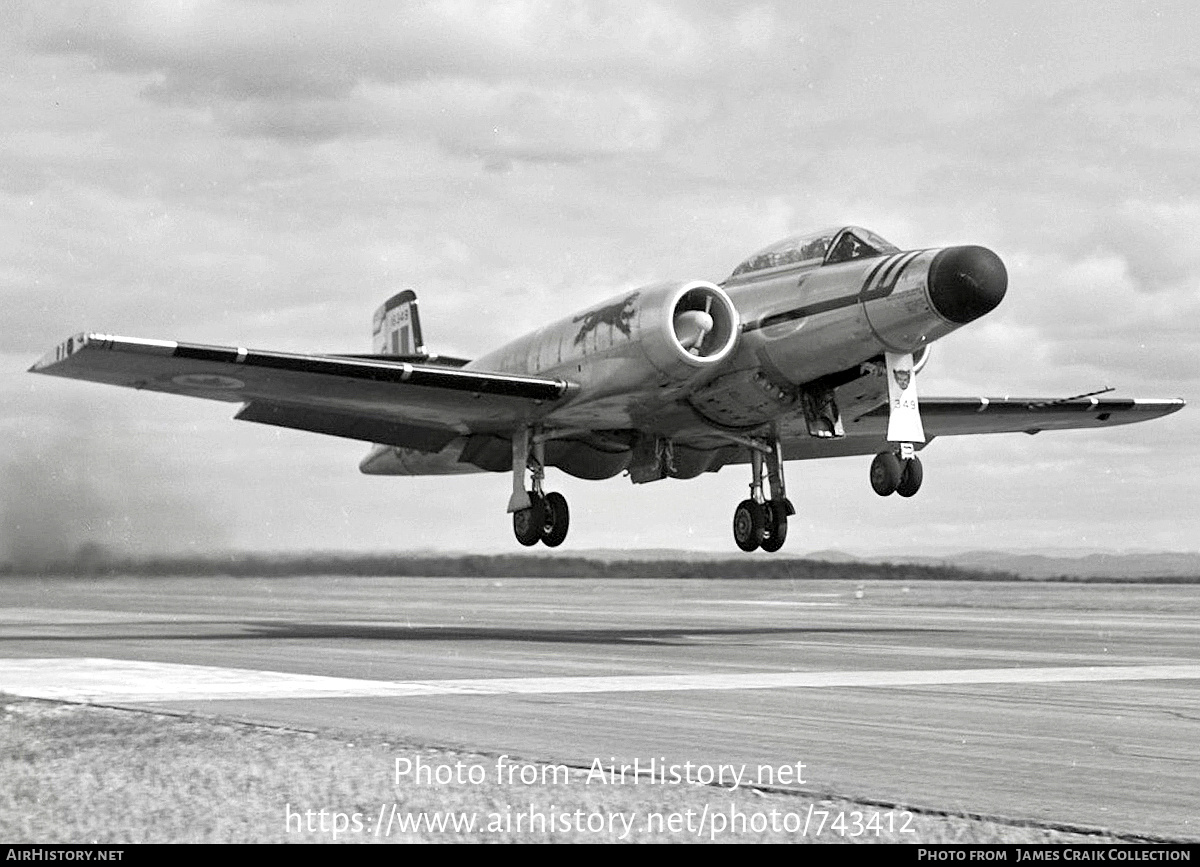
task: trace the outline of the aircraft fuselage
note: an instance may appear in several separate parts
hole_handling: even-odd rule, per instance
[[[863,366],[887,353],[923,355],[929,344],[994,308],[1006,291],[1004,268],[997,255],[981,247],[951,247],[871,255],[836,263],[810,260],[736,274],[719,285],[702,281],[666,282],[630,290],[513,341],[471,362],[466,368],[559,378],[574,384],[565,401],[530,409],[530,426],[549,431],[595,430],[600,418],[614,431],[637,431],[640,438],[692,441],[693,451],[706,432],[750,431],[798,417],[812,416],[814,400],[871,372]],[[465,441],[455,441],[436,454],[377,447],[363,463],[364,473],[407,474],[506,469],[499,454],[465,450]],[[842,398],[844,412],[864,413],[888,401],[885,377],[877,376]],[[560,460],[552,451],[546,462],[587,478],[605,477],[628,467],[614,452],[609,460]],[[688,316],[710,325],[701,344],[687,348],[680,340],[688,340]],[[693,461],[678,472],[683,478],[714,467]]]

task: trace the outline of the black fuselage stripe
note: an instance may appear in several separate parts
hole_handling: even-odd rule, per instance
[[[900,277],[907,268],[923,251],[914,251],[885,258],[874,267],[863,282],[859,291],[851,295],[840,296],[767,316],[747,325],[744,331],[751,331],[769,327],[852,306],[858,303],[886,297],[894,291]],[[881,269],[885,270],[878,286],[875,290],[867,290]]]
[[[863,302],[884,298],[892,294],[902,275],[909,265],[919,256],[922,251],[914,251],[901,257],[887,267],[881,277],[878,285],[873,289],[869,288],[869,281],[865,284],[859,296]]]
[[[892,271],[902,260],[903,256],[898,255],[892,257],[885,262],[876,287],[888,285],[888,278]],[[860,289],[860,297],[868,297],[871,293],[872,281],[868,280]]]
[[[883,259],[871,270],[860,288],[860,295],[865,293],[879,271],[893,261],[895,257],[888,257]]]
[[[752,330],[768,327],[851,306],[858,302],[858,294],[834,298],[775,314],[765,317],[745,330]]]

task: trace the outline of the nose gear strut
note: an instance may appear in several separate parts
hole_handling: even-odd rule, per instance
[[[887,439],[895,445],[895,450],[878,453],[871,464],[870,479],[872,487],[881,497],[897,493],[904,497],[913,497],[920,488],[923,480],[923,469],[920,459],[916,457],[914,443],[926,441],[920,416],[916,382],[916,371],[911,354],[905,355],[885,353],[889,397],[889,418]]]

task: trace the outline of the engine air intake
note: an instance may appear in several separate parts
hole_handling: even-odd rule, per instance
[[[738,330],[738,315],[727,295],[715,285],[698,281],[682,286],[672,306],[671,321],[674,340],[680,350],[696,363],[712,363],[726,357],[735,343]]]

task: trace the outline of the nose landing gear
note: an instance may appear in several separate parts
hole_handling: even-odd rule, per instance
[[[920,489],[923,479],[923,469],[920,459],[915,456],[904,461],[904,466],[899,483],[896,488],[896,493],[905,498],[914,496]]]
[[[916,383],[917,366],[911,354],[885,353],[889,399],[889,416],[887,440],[895,445],[895,450],[878,453],[871,464],[870,479],[872,487],[879,496],[888,496],[896,492],[903,497],[912,497],[919,491],[923,480],[923,470],[920,460],[915,455],[915,443],[925,443],[926,439],[921,419]]]
[[[923,480],[923,469],[920,459],[914,455],[904,457],[904,448],[899,454],[892,452],[882,452],[876,455],[870,469],[870,479],[872,487],[879,496],[888,496],[895,492],[903,497],[913,497],[919,490]],[[907,451],[911,452],[912,446],[908,444]]]

